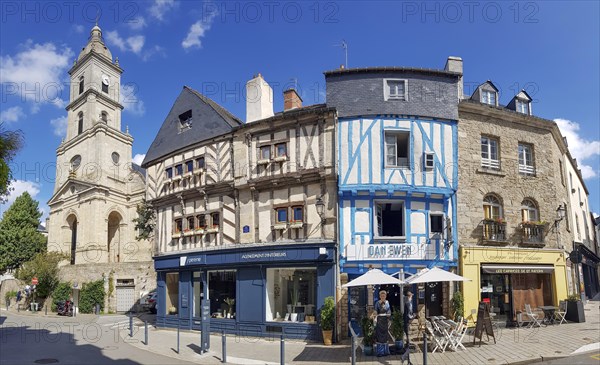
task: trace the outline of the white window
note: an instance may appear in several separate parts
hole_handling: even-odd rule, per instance
[[[533,162],[533,146],[528,144],[518,143],[519,167],[519,173],[524,174],[534,174],[535,170]]]
[[[384,79],[384,100],[407,100],[407,80],[397,79]]]
[[[529,115],[529,102],[520,100],[516,100],[516,111],[521,113]]]
[[[521,208],[522,222],[535,222],[539,221],[539,216],[538,209],[536,205],[533,201],[529,199],[524,199],[521,204]]]
[[[484,220],[495,220],[503,218],[502,211],[502,207],[499,199],[494,195],[485,195],[483,202],[484,216]]]
[[[385,132],[385,163],[386,167],[399,167],[408,168],[409,166],[410,132]]]
[[[400,238],[404,237],[405,233],[404,227],[405,223],[405,216],[404,203],[396,201],[385,201],[381,202],[376,202],[375,207],[376,208],[374,220],[376,229],[375,236],[377,238]]]
[[[488,90],[482,90],[481,93],[481,102],[487,104],[496,106],[496,92]]]
[[[424,156],[424,166],[426,170],[430,170],[434,168],[435,165],[434,160],[434,154],[432,153],[425,153]]]
[[[500,162],[498,158],[498,140],[490,137],[482,136],[481,139],[481,153],[482,161],[481,163],[482,167],[497,169],[500,169]]]

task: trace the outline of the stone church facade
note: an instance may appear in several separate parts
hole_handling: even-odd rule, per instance
[[[121,123],[121,112],[123,108],[119,100],[121,69],[117,58],[114,62],[111,53],[104,43],[101,29],[96,25],[92,30],[88,43],[82,50],[70,71],[70,100],[66,108],[68,113],[68,124],[66,137],[57,148],[56,176],[53,196],[48,203],[50,210],[48,229],[49,234],[48,245],[49,250],[63,252],[68,257],[61,269],[61,280],[73,283],[74,288],[79,288],[86,282],[104,279],[107,295],[105,311],[126,311],[131,309],[142,295],[155,288],[155,276],[152,267],[150,242],[136,240],[135,223],[131,222],[137,216],[136,208],[145,195],[145,171],[132,162],[132,149],[133,139],[127,130],[123,133]]]

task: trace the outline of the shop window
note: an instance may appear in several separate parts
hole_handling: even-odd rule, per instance
[[[211,315],[214,318],[235,318],[236,314],[236,270],[227,270],[225,271],[216,271],[208,273],[208,283],[210,303]]]
[[[391,238],[404,236],[404,226],[405,222],[404,211],[404,206],[403,202],[376,202],[375,206],[376,210],[375,223],[376,229],[376,238],[382,238],[387,237]]]
[[[268,268],[266,279],[266,320],[270,321],[315,322],[317,274],[316,268]]]
[[[179,282],[179,273],[166,273],[166,289],[165,314],[170,315],[176,315],[178,311]]]

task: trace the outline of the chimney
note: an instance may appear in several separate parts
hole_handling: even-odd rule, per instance
[[[270,117],[274,115],[273,110],[273,93],[272,89],[259,73],[246,83],[246,123],[248,123]]]
[[[292,109],[301,108],[302,106],[302,100],[295,89],[291,88],[284,91],[284,111],[287,111]]]
[[[445,67],[445,71],[456,72],[461,74],[458,83],[458,95],[460,101],[464,98],[463,91],[463,62],[462,58],[454,56],[449,56],[446,63]]]

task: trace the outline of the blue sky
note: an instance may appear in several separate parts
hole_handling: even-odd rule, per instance
[[[69,81],[67,72],[86,41],[98,13],[106,43],[124,70],[121,84],[128,85],[122,122],[135,138],[133,152],[139,160],[147,149],[184,84],[205,93],[241,119],[245,119],[244,84],[259,71],[274,89],[276,111],[283,109],[282,91],[296,82],[306,105],[325,101],[323,71],[338,68],[344,61],[344,53],[339,45],[344,39],[348,45],[348,63],[350,67],[379,66],[404,66],[443,68],[448,55],[459,56],[464,60],[465,94],[476,85],[490,78],[501,90],[500,102],[506,104],[518,90],[525,88],[534,99],[533,114],[548,119],[557,119],[573,153],[579,160],[590,194],[590,208],[600,213],[600,115],[599,104],[600,76],[599,3],[594,1],[544,2],[351,2],[317,1],[295,2],[215,2],[162,0],[142,2],[2,2],[0,12],[0,47],[1,119],[9,129],[21,129],[26,137],[26,145],[14,161],[16,194],[28,189],[39,201],[45,212],[53,190],[55,151],[64,134],[66,89],[57,92],[57,85]]]

